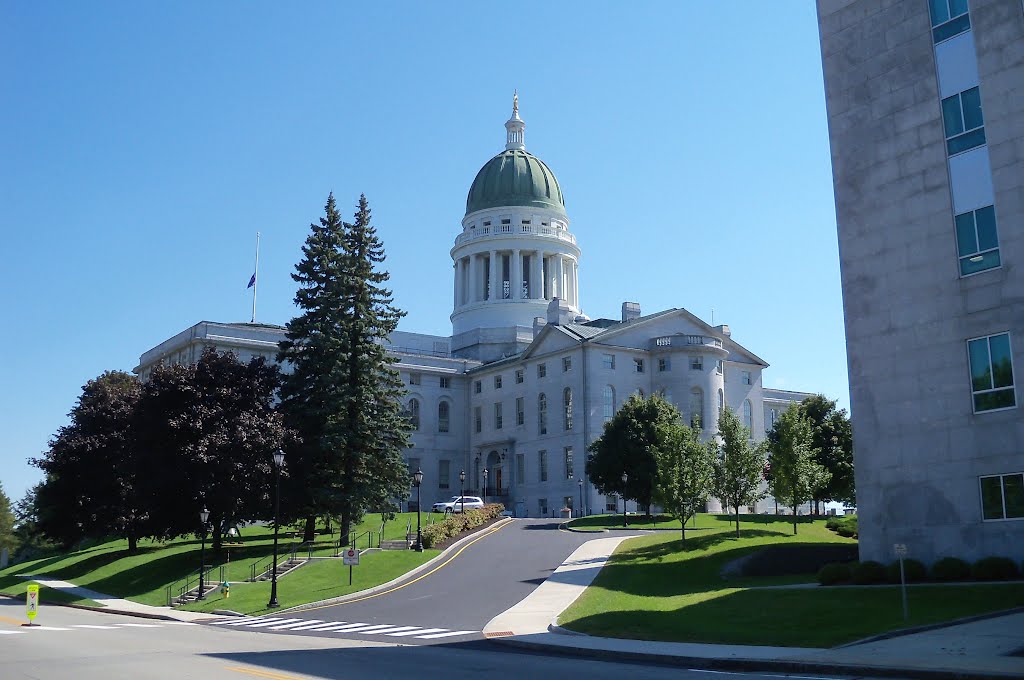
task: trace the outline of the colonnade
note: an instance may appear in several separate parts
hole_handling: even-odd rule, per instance
[[[578,263],[575,258],[561,253],[546,252],[541,250],[512,249],[508,250],[493,250],[458,258],[455,262],[454,308],[480,302],[508,300],[551,300],[554,296],[564,300],[571,306],[578,306]]]

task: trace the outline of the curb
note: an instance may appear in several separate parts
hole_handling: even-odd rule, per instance
[[[1004,680],[1020,677],[1011,673],[989,673],[974,671],[958,671],[915,668],[903,668],[850,664],[837,664],[796,660],[723,659],[603,649],[585,649],[534,642],[514,637],[488,638],[490,643],[565,656],[591,658],[618,662],[631,661],[700,669],[727,671],[761,671],[772,670],[784,672],[838,674],[904,678],[909,675],[922,680]]]
[[[841,649],[883,640],[959,625],[1024,612],[1024,607],[1015,607],[1010,609],[984,613],[941,622],[899,629],[879,634],[837,646],[833,649]]]
[[[455,542],[438,555],[427,562],[383,584],[335,598],[308,603],[285,609],[278,610],[280,614],[304,611],[310,609],[339,604],[352,600],[372,595],[395,586],[426,571],[465,543],[482,537],[481,532],[474,532]],[[485,530],[496,530],[515,520],[509,516],[504,518],[488,526]]]

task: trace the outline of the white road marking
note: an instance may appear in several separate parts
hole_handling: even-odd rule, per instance
[[[287,623],[280,625],[271,626],[268,630],[285,630],[308,624],[320,623],[320,620],[310,620],[300,619],[300,620]]]
[[[298,619],[295,618],[291,619],[283,619],[265,620],[254,623],[245,624],[249,627],[257,628],[283,624],[290,622],[301,622],[305,619]]]
[[[233,617],[229,618],[210,622],[209,625],[240,625],[249,622],[264,620],[262,617]]]
[[[125,627],[150,628],[158,628],[163,626],[156,624],[149,624],[127,623],[120,623],[116,626]]]
[[[25,631],[15,630],[0,630],[0,635],[13,634],[21,634]]]
[[[92,625],[86,624],[74,624],[70,627],[74,628],[78,628],[97,629],[106,630],[117,629],[117,626]]]
[[[435,639],[454,636],[473,634],[477,631],[449,631],[451,632],[437,633],[426,635],[420,635],[414,636],[418,639]]]
[[[308,625],[299,626],[291,629],[292,630],[317,630],[334,627],[340,625],[345,625],[345,622],[331,622],[329,623],[311,623]]]
[[[420,629],[420,627],[414,626],[390,626],[386,628],[378,630],[354,631],[355,632],[371,634],[391,634],[395,632],[412,630],[415,629]]]
[[[358,624],[351,624],[330,630],[333,632],[365,632],[373,630],[374,631],[380,629],[391,628],[394,626],[390,624],[377,625],[360,623]]]
[[[43,631],[68,631],[72,630],[71,628],[57,627],[52,627],[44,626],[34,625],[28,628],[27,626],[28,630]]]
[[[424,629],[419,629],[405,632],[389,633],[385,634],[389,636],[400,637],[429,633],[446,631],[448,629],[436,628],[428,628]]]

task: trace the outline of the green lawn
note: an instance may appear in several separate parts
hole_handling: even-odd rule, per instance
[[[0,571],[0,593],[23,595],[26,582],[16,574],[34,574],[63,580],[103,593],[151,605],[166,605],[166,586],[178,583],[200,565],[200,541],[192,536],[168,542],[140,541],[138,555],[128,555],[126,540],[113,540],[76,552],[17,564]],[[266,527],[248,527],[241,530],[241,546],[225,547],[220,555],[214,554],[208,540],[206,546],[206,564],[215,566],[212,577],[219,577],[219,567],[223,565],[229,581],[243,581],[249,578],[252,563],[267,563],[272,553],[273,531]],[[415,526],[416,513],[403,513],[385,525],[385,539],[404,537],[408,520]],[[283,556],[301,540],[301,531],[283,528],[279,536],[279,554]],[[333,555],[337,535],[317,535],[313,554],[321,556]],[[356,536],[368,530],[379,531],[380,521],[379,515],[367,515],[363,523],[353,528],[352,535]],[[359,542],[359,547],[367,547],[364,536]],[[82,602],[70,597],[69,602]]]
[[[771,589],[756,586],[814,580],[810,577],[785,576],[723,580],[720,573],[724,564],[767,545],[801,545],[827,543],[855,543],[826,529],[822,520],[799,524],[799,535],[792,536],[792,525],[782,521],[759,524],[741,522],[741,538],[736,540],[728,523],[689,534],[685,552],[676,533],[662,533],[624,541],[592,585],[559,619],[560,625],[592,635],[649,640],[790,646],[828,647],[897,628],[938,622],[972,614],[1024,605],[1024,587],[1016,584],[922,585],[909,588],[910,621],[903,622],[899,587],[859,587]],[[713,525],[716,516],[701,516],[697,526]]]
[[[623,529],[623,517],[621,513],[617,515],[612,514],[592,515],[582,517],[572,520],[568,526],[574,529],[588,531],[599,531],[607,529]],[[693,529],[702,532],[718,530],[730,524],[735,529],[735,517],[731,515],[702,513],[687,521],[686,529],[688,534]],[[627,528],[648,530],[653,529],[671,529],[680,530],[680,521],[664,515],[653,517],[629,514]],[[780,521],[777,515],[740,515],[741,528],[745,526],[776,524]],[[808,517],[800,517],[797,522],[802,525],[811,521]],[[790,517],[790,533],[792,532],[791,519]]]

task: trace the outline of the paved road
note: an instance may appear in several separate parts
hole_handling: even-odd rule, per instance
[[[301,612],[277,615],[273,619],[222,623],[224,629],[250,629],[265,632],[400,641],[412,644],[433,644],[482,638],[481,631],[486,623],[527,596],[580,545],[602,535],[577,533],[560,530],[559,520],[516,520],[505,524],[465,547],[451,560],[386,592],[349,602]],[[278,587],[287,587],[287,581],[283,579]]]
[[[34,629],[23,629],[24,602],[0,598],[0,677],[4,680],[148,680],[215,679],[244,680],[254,678],[277,680],[446,680],[453,677],[494,680],[520,680],[524,678],[586,677],[590,680],[620,680],[642,676],[646,680],[709,679],[709,672],[646,665],[614,663],[512,651],[488,641],[422,646],[320,637],[271,635],[192,624],[178,624],[44,605],[37,621],[45,625]],[[731,676],[752,680],[776,678],[780,675],[713,673],[714,677]]]

